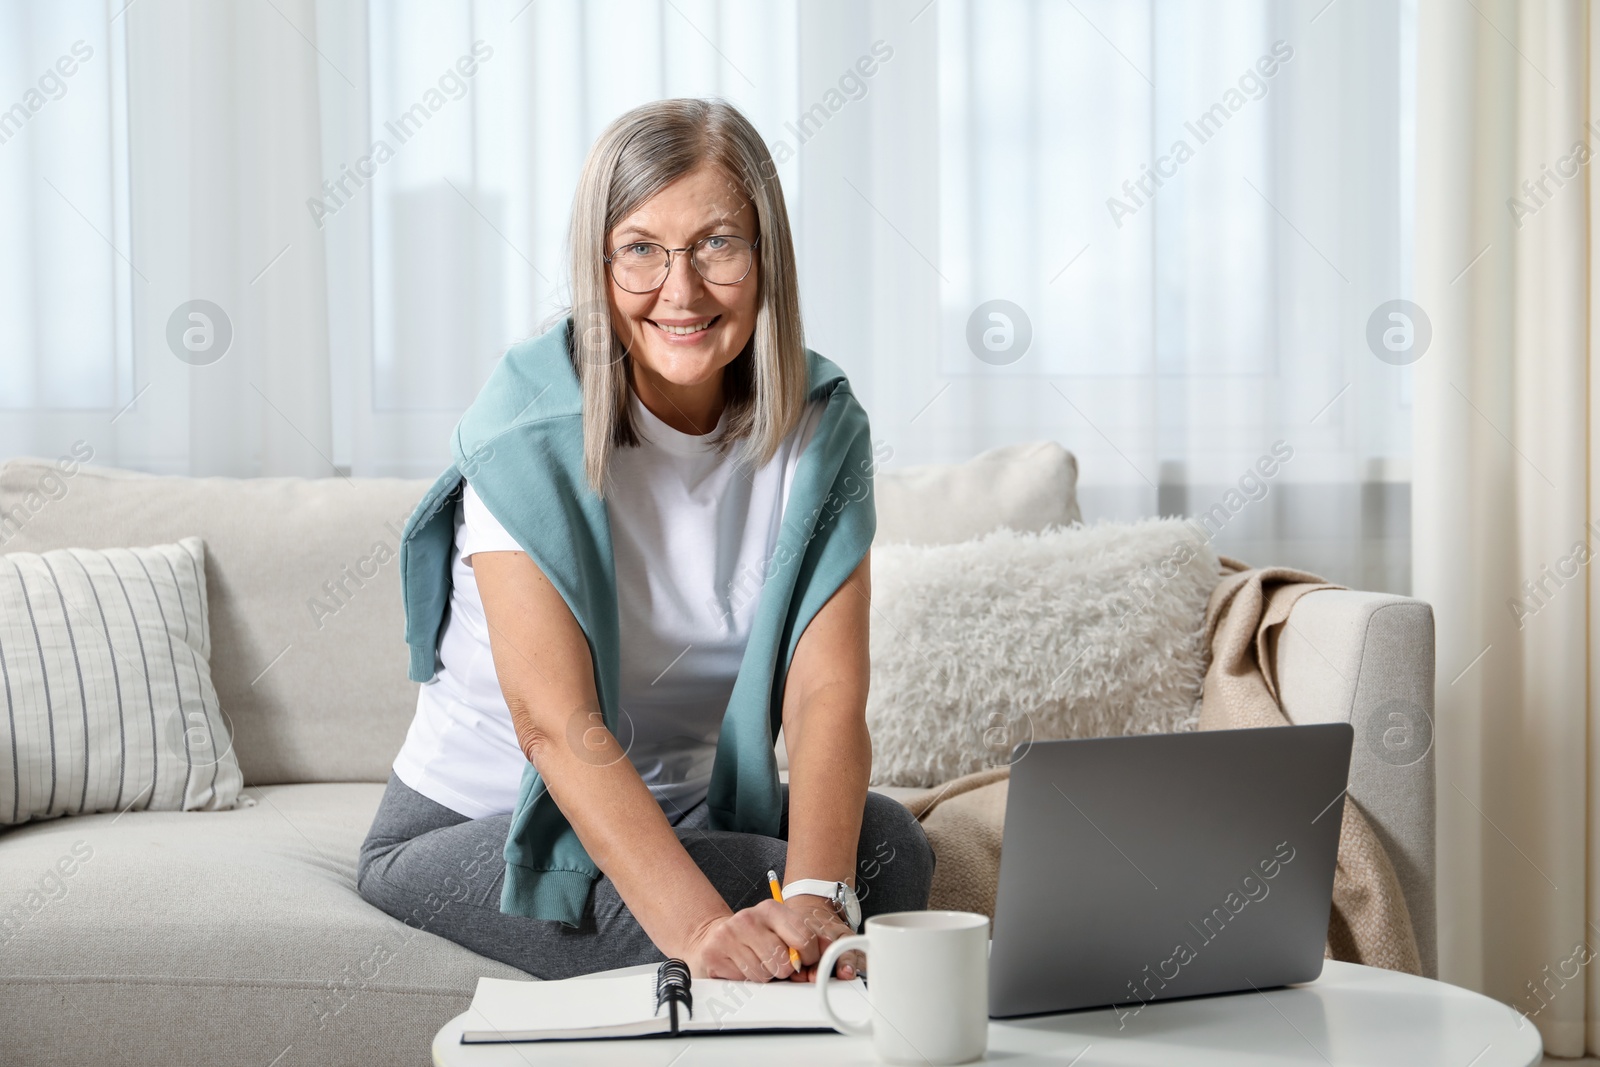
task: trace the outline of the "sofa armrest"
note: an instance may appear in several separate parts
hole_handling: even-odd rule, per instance
[[[1434,633],[1432,607],[1423,601],[1387,594],[1346,590],[1320,590],[1300,598],[1270,651],[1283,709],[1292,723],[1351,722],[1355,731],[1348,792],[1367,816],[1393,864],[1412,919],[1424,974],[1435,978],[1437,971],[1435,892]]]

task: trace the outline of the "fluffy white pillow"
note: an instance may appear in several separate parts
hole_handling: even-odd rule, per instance
[[[242,777],[212,681],[208,661],[211,649],[202,540],[190,536],[174,544],[132,549],[62,549],[39,554],[20,552],[0,556],[0,737],[0,825],[71,814],[128,810],[217,810],[238,806]]]
[[[933,546],[878,544],[872,550],[871,682],[866,713],[873,743],[872,785],[925,786],[1009,761],[1013,745],[1032,740],[1193,729],[1207,654],[1200,639],[1206,603],[1221,573],[1214,551],[1180,518],[1019,532],[1004,528],[963,543]]]

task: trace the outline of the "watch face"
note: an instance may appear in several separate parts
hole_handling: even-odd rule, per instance
[[[859,901],[855,893],[841,882],[840,891],[846,915],[846,920],[854,930],[860,930],[861,918]]]

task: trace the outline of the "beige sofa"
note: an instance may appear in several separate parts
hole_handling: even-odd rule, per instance
[[[178,478],[86,467],[69,478],[44,480],[54,463],[23,459],[0,466],[0,552],[157,544],[194,534],[206,541],[214,679],[254,807],[218,813],[130,813],[66,817],[0,831],[0,912],[20,919],[0,948],[0,1063],[208,1065],[425,1064],[434,1031],[466,1007],[478,976],[526,977],[520,972],[402,923],[366,904],[354,886],[356,856],[413,713],[416,687],[408,681],[395,556],[404,523],[429,482],[391,479]],[[1298,722],[1352,720],[1358,729],[1350,786],[1397,864],[1429,970],[1434,954],[1433,756],[1399,767],[1374,743],[1397,699],[1432,713],[1432,613],[1422,602],[1368,592],[1320,592],[1302,599],[1275,654],[1287,711]],[[879,540],[954,541],[1003,523],[1029,529],[1076,518],[1074,460],[1057,445],[1039,444],[997,450],[957,467],[878,472]],[[40,880],[66,855],[79,857],[62,889],[36,909]]]

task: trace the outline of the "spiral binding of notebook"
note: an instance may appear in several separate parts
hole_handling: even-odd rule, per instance
[[[692,993],[690,987],[691,980],[688,965],[680,959],[672,958],[661,964],[657,972],[655,1014],[659,1014],[662,1004],[667,1003],[669,1007],[671,1032],[675,1037],[679,1031],[678,1008],[681,1003],[692,1020]]]

